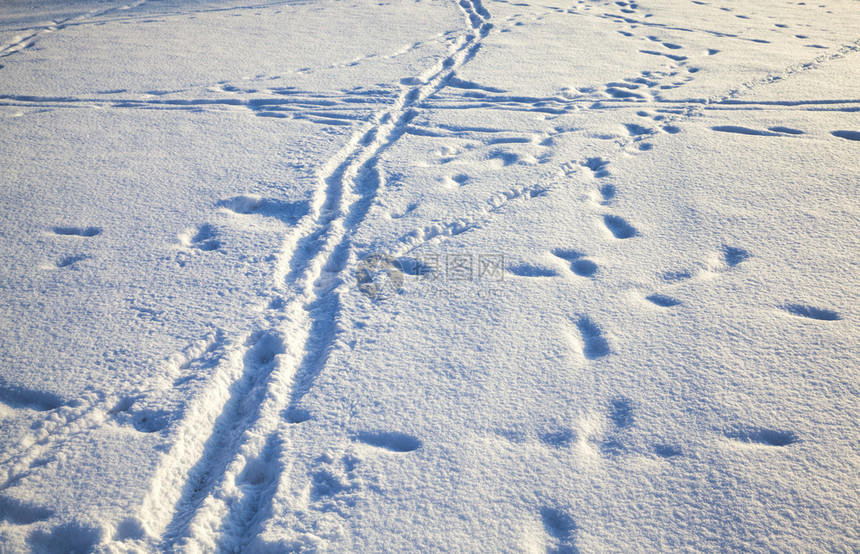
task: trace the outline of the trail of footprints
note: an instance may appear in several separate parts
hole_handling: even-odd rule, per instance
[[[127,425],[142,433],[163,433],[172,437],[174,448],[191,450],[175,453],[176,461],[198,460],[188,468],[167,467],[164,483],[153,490],[148,509],[172,516],[166,523],[165,546],[181,541],[197,505],[210,493],[216,481],[241,445],[233,430],[237,423],[246,430],[257,417],[247,399],[258,399],[266,390],[275,358],[284,353],[283,340],[274,333],[252,337],[242,346],[230,343],[218,332],[169,361],[173,383],[165,390],[145,390],[118,399],[93,393],[71,402],[0,384],[0,403],[14,410],[35,409],[48,414],[17,455],[1,462],[5,477],[0,493],[51,460],[49,456],[66,442],[106,424]],[[595,100],[594,109],[606,100],[641,102],[655,98],[655,92],[684,85],[699,69],[685,66],[689,57],[681,53],[683,46],[650,35],[644,38],[655,46],[641,50],[643,54],[663,57],[674,64],[668,71],[645,72],[633,78],[606,84],[601,91],[584,89],[572,93],[571,100]],[[360,488],[378,486],[355,477],[361,459],[349,453],[341,457],[321,456],[311,476],[311,499],[319,509],[333,506],[345,516],[353,494]],[[343,98],[313,97],[287,87],[275,91],[284,101],[250,100],[246,103],[258,116],[306,118],[321,124],[339,125],[366,120],[366,113],[345,115]],[[536,198],[548,192],[546,187],[525,185],[503,192],[489,200],[483,212],[419,229],[401,238],[404,254],[438,237],[451,237],[471,229],[512,200]],[[612,398],[604,409],[609,431],[598,441],[598,448],[605,457],[621,456],[630,449],[637,418],[637,405],[627,397]],[[308,213],[308,203],[290,203],[246,194],[219,201],[217,207],[238,217],[265,217],[293,226]],[[258,491],[242,498],[241,513],[259,511],[273,479],[269,469],[282,447],[270,437],[259,457],[249,462],[239,477],[242,484]],[[449,88],[469,91],[472,100],[495,96],[493,105],[560,115],[570,108],[557,100],[504,98],[504,92],[451,78]],[[349,436],[355,446],[403,456],[422,448],[422,440],[406,433],[364,429]],[[576,552],[577,524],[566,510],[548,505],[540,511],[540,519],[549,538],[550,551]],[[611,357],[613,347],[602,325],[584,313],[570,320],[581,338],[583,357],[592,363]],[[203,224],[180,234],[179,266],[184,266],[193,256],[221,251],[224,245],[216,226]],[[611,182],[611,160],[593,156],[563,167],[567,176],[585,168],[598,183],[598,204],[605,211],[619,192]],[[721,431],[728,440],[767,447],[787,447],[801,440],[795,432],[749,426]],[[659,132],[673,134],[681,131],[667,116],[642,110],[637,115],[650,121],[625,124],[629,143],[642,152],[652,149],[648,138]],[[19,525],[48,520],[54,515],[47,508],[26,504],[0,494],[0,517]],[[551,252],[578,278],[589,281],[602,277],[601,268],[582,251],[558,247]],[[623,216],[603,211],[597,215],[610,240],[638,239],[642,234]],[[33,544],[57,544],[65,536],[80,537],[85,548],[94,531],[72,523],[32,535]],[[837,321],[842,317],[835,311],[800,303],[789,303],[779,307],[791,316],[819,321]],[[519,154],[504,147],[533,141],[513,136],[485,144],[498,149],[488,157],[506,166],[522,162]],[[543,431],[538,439],[549,448],[570,448],[582,439],[573,429],[560,428]],[[798,136],[803,131],[776,126],[765,130],[720,125],[713,131],[762,136]],[[707,268],[711,272],[728,271],[749,259],[750,254],[741,248],[724,246],[719,266]],[[394,102],[395,92],[381,89],[349,91],[349,104],[363,98],[370,106]],[[560,277],[557,270],[524,263],[507,268],[513,276],[534,278]],[[53,227],[53,234],[76,240],[89,239],[103,233],[100,227]],[[484,29],[489,15],[479,2],[463,2],[463,7],[476,29]],[[669,461],[685,455],[682,446],[668,442],[651,445],[651,453]],[[115,539],[136,539],[144,536],[140,523],[131,517],[120,524]],[[660,291],[644,297],[662,310],[678,307],[683,303]],[[690,270],[663,274],[663,280],[670,286],[697,276]],[[74,252],[60,257],[56,267],[69,269],[88,257]],[[427,129],[407,124],[405,132],[419,134],[459,133],[458,129]],[[215,428],[205,443],[195,444],[194,429],[199,426]],[[463,173],[452,173],[448,178],[452,187],[466,186],[471,178]],[[640,7],[636,2],[616,2],[623,14],[634,15]],[[857,131],[833,131],[835,138],[860,141]],[[296,408],[287,418],[290,422],[306,421],[311,415]],[[164,106],[199,106],[206,102],[166,101]],[[424,100],[427,106],[446,100],[442,94]],[[221,398],[211,406],[212,381]],[[551,133],[540,145],[552,146]],[[226,84],[224,92],[243,92]],[[222,383],[235,383],[226,390]],[[633,32],[618,31],[633,38]]]

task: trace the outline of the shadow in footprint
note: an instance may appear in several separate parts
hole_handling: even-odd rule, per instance
[[[591,277],[596,274],[598,267],[596,263],[586,259],[582,259],[572,262],[571,269],[575,274],[584,277]]]
[[[616,193],[616,189],[614,185],[610,184],[607,184],[600,187],[599,191],[603,199],[603,204],[607,204],[611,199],[615,197]]]
[[[402,453],[414,451],[421,447],[422,443],[419,439],[413,436],[397,432],[369,431],[361,431],[355,434],[354,440],[379,448],[385,449],[394,452],[400,452]]]
[[[32,409],[36,411],[46,411],[58,408],[64,404],[63,400],[59,397],[53,394],[33,389],[29,389],[15,385],[8,384],[0,380],[0,402],[14,408],[23,408]]]
[[[78,523],[68,523],[55,527],[49,531],[37,529],[30,533],[27,540],[35,552],[92,552],[97,543],[101,540],[101,533],[97,528],[84,526]]]
[[[552,254],[571,263],[571,271],[575,274],[584,277],[591,277],[597,272],[598,268],[597,264],[584,258],[585,254],[574,250],[560,249],[553,249]]]
[[[742,442],[760,444],[765,446],[782,447],[790,445],[799,441],[797,434],[793,432],[769,429],[755,428],[746,428],[725,433],[728,438]]]
[[[5,521],[17,525],[26,525],[49,519],[53,515],[53,511],[47,508],[24,502],[17,499],[0,496],[0,521]]]
[[[576,435],[571,429],[562,429],[560,430],[554,431],[541,434],[539,438],[545,444],[557,448],[564,448],[568,446],[576,440]]]
[[[408,275],[417,276],[423,276],[432,273],[433,267],[420,259],[408,257],[401,257],[396,260],[400,265],[402,272]]]
[[[59,260],[56,264],[58,268],[65,268],[70,267],[79,262],[87,258],[87,255],[70,255],[64,257]]]
[[[824,321],[834,321],[842,319],[837,312],[827,309],[819,308],[811,306],[798,304],[789,304],[784,307],[785,310],[794,315],[806,318]]]
[[[595,177],[600,178],[608,176],[609,172],[606,168],[610,162],[599,157],[590,157],[580,164],[588,168],[593,172]]]
[[[514,275],[524,277],[553,277],[558,275],[554,270],[547,268],[525,264],[519,264],[508,268],[508,271]]]
[[[757,136],[779,136],[779,134],[774,132],[758,130],[739,126],[727,125],[729,126],[713,126],[712,130],[719,132],[748,135]]]
[[[656,130],[639,125],[630,123],[632,124],[624,124],[630,136],[637,136],[650,134],[654,134]]]
[[[586,316],[582,316],[576,321],[576,325],[579,330],[583,340],[583,353],[587,359],[595,359],[609,355],[611,352],[608,342],[604,337],[600,329],[591,319]]]
[[[682,455],[682,451],[678,448],[670,445],[664,444],[659,444],[654,446],[654,453],[663,458],[670,458],[677,457]]]
[[[750,255],[745,249],[727,246],[723,246],[723,256],[725,261],[728,266],[733,267],[750,258]]]
[[[845,139],[853,141],[860,141],[860,131],[840,130],[832,131],[831,134],[836,137]]]
[[[620,397],[610,401],[609,412],[609,416],[614,425],[618,428],[623,429],[631,427],[634,422],[634,406],[630,399],[624,397]]]
[[[653,294],[646,297],[646,301],[647,300],[656,305],[662,307],[666,308],[676,306],[681,304],[681,301],[675,299],[668,296],[663,295],[659,294]]]
[[[577,554],[579,551],[575,545],[577,526],[575,520],[570,516],[564,512],[558,509],[549,507],[543,507],[540,511],[541,519],[544,527],[547,533],[553,540],[554,544],[546,550],[551,553],[558,554]]]
[[[289,202],[273,199],[267,199],[250,195],[242,195],[221,201],[217,205],[239,214],[256,214],[277,219],[291,225],[295,223],[309,211],[309,204],[305,201]]]
[[[216,234],[214,227],[208,224],[204,224],[199,228],[197,233],[190,239],[191,245],[202,251],[213,251],[221,247],[221,242],[215,238]]]
[[[805,133],[801,130],[782,126],[774,126],[769,128],[769,130],[774,132],[786,134],[797,135],[801,135]]]
[[[606,215],[603,219],[607,228],[616,239],[627,239],[636,236],[637,232],[635,228],[628,223],[623,218],[613,215]]]
[[[53,232],[58,235],[67,236],[93,237],[101,233],[102,229],[98,227],[53,227]]]

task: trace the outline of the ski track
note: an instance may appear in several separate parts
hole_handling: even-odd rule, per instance
[[[648,72],[604,85],[602,90],[569,96],[523,97],[457,79],[455,72],[474,57],[493,27],[480,0],[463,0],[458,3],[469,26],[447,58],[417,78],[404,79],[399,86],[352,93],[314,94],[288,88],[269,88],[253,98],[235,98],[246,91],[221,83],[221,90],[234,96],[203,99],[99,98],[0,96],[0,105],[40,107],[193,110],[248,109],[254,116],[301,119],[324,125],[349,125],[356,128],[346,145],[317,172],[319,184],[304,215],[291,222],[277,257],[272,286],[282,301],[272,303],[267,324],[234,341],[216,333],[168,359],[171,387],[150,389],[120,399],[93,392],[70,402],[0,390],[0,402],[16,408],[23,403],[49,413],[24,440],[19,452],[0,462],[0,493],[46,464],[50,453],[112,421],[132,424],[141,432],[166,431],[171,447],[161,460],[140,512],[127,520],[144,533],[117,534],[116,540],[146,541],[150,546],[172,550],[245,551],[255,546],[254,540],[269,512],[291,446],[281,433],[286,425],[298,425],[314,416],[301,403],[325,366],[329,349],[337,339],[340,296],[349,285],[343,271],[355,258],[350,241],[384,183],[377,166],[382,155],[404,134],[442,136],[503,130],[426,127],[412,122],[422,109],[488,109],[534,112],[559,115],[575,111],[641,107],[640,121],[625,124],[628,136],[611,142],[614,152],[651,150],[649,138],[658,133],[678,133],[681,124],[709,109],[811,108],[825,110],[855,109],[858,100],[745,102],[737,99],[742,93],[783,80],[860,51],[860,40],[840,46],[835,52],[734,87],[722,95],[707,99],[663,100],[657,91],[688,83],[696,71],[685,74],[688,58],[677,53],[683,46],[664,42],[667,51],[643,51],[676,63],[672,70]],[[612,154],[564,163],[557,177],[532,184],[522,184],[489,197],[481,208],[403,234],[390,254],[398,257],[479,228],[499,215],[513,202],[527,202],[554,192],[561,181],[584,173],[596,184],[594,214],[607,227],[607,240],[641,240],[642,235],[624,216],[611,212],[615,188],[604,181],[612,174]],[[143,0],[77,16],[31,32],[0,48],[0,58],[30,48],[40,36],[120,10],[145,4]],[[572,322],[580,333],[586,364],[614,354],[602,325],[584,313]],[[562,510],[546,506],[539,515],[555,549],[575,548],[576,522]],[[355,441],[407,453],[421,444],[419,439],[384,431],[359,434]],[[731,439],[779,447],[796,442],[794,434],[755,429],[725,433]],[[629,25],[708,34],[757,41],[709,30],[673,27],[614,14],[588,14],[567,10],[575,15],[597,17]],[[703,271],[711,275],[733,269],[751,256],[741,247],[725,246],[719,262]],[[571,271],[581,277],[593,277],[598,267],[575,250],[557,250],[552,253],[571,264]],[[841,318],[835,311],[799,304],[781,306],[792,316],[831,322]],[[11,506],[1,497],[0,511],[19,514],[24,523],[49,519],[52,512],[33,506]],[[190,231],[184,246],[209,251],[220,246],[211,230],[203,227]],[[612,402],[609,416],[619,431],[633,424],[633,407],[627,399]],[[783,128],[760,130],[724,125],[714,131],[769,136],[793,136],[802,132]],[[645,298],[659,308],[670,309],[684,305],[670,296],[654,292]],[[102,230],[92,229],[55,229],[56,233],[91,237]],[[529,138],[511,137],[484,141],[488,145],[526,143]],[[617,439],[607,440],[601,450],[613,456],[624,447]],[[398,57],[422,45],[418,41],[384,57]],[[329,66],[346,67],[381,57],[365,57]],[[675,448],[658,446],[663,457],[681,455]],[[165,420],[160,408],[182,406]],[[534,268],[524,266],[517,275],[536,276]],[[668,282],[694,278],[690,272]],[[647,109],[666,108],[656,117]],[[461,185],[469,176],[454,176]]]
[[[341,274],[354,254],[350,250],[351,235],[363,220],[378,189],[384,185],[376,166],[381,155],[405,133],[411,120],[417,115],[420,103],[445,88],[457,70],[477,53],[481,40],[491,29],[486,12],[479,4],[463,1],[459,3],[469,23],[469,31],[459,40],[450,56],[417,79],[406,79],[395,95],[387,95],[381,109],[373,113],[342,149],[318,171],[319,184],[306,214],[288,232],[277,257],[274,287],[283,297],[269,318],[270,327],[252,332],[245,340],[225,348],[207,390],[190,401],[185,416],[173,432],[171,451],[162,460],[137,522],[162,549],[240,551],[251,548],[279,483],[278,461],[289,454],[279,432],[286,425],[298,425],[312,416],[300,404],[321,370],[336,334],[341,290],[346,284]],[[199,233],[188,244],[204,243],[209,237]]]
[[[149,0],[138,0],[134,2],[123,3],[101,10],[95,9],[80,15],[71,17],[46,27],[38,27],[26,30],[24,36],[17,36],[10,42],[0,47],[0,58],[8,57],[22,51],[33,47],[41,37],[47,34],[57,32],[74,25],[79,25],[119,10],[130,10],[139,7]]]

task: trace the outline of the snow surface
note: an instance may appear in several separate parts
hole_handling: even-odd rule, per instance
[[[115,552],[456,551],[479,552],[860,552],[860,308],[857,303],[860,268],[860,3],[855,0],[784,1],[394,0],[387,1],[105,0],[8,0],[0,4],[0,204],[0,552]]]

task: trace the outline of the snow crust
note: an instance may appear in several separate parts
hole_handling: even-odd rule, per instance
[[[859,321],[860,5],[855,1],[531,1],[483,0],[297,1],[197,0],[15,0],[0,7],[0,552],[390,552],[437,551],[497,552],[860,551]]]

